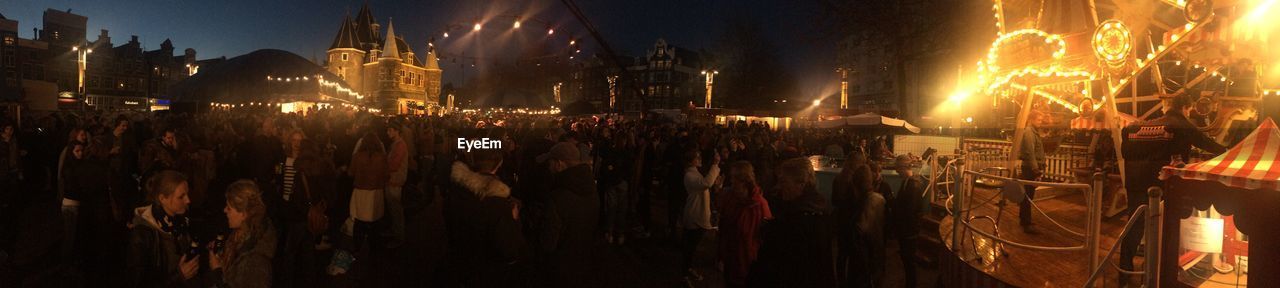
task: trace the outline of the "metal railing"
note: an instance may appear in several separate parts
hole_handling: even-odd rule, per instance
[[[1071,169],[1090,166],[1091,157],[1087,146],[1063,144],[1059,146],[1054,152],[1046,155],[1046,166],[1044,170],[1044,179],[1060,182],[1070,182],[1075,180],[1075,174]],[[1012,152],[1012,143],[1004,140],[976,139],[964,139],[962,145],[964,151],[970,151],[971,156],[968,160],[972,164],[970,169],[974,171],[992,167],[1003,167],[1008,165]],[[1018,167],[1004,167],[1012,170]]]
[[[970,232],[980,235],[1002,245],[1034,250],[1062,252],[1085,251],[1089,254],[1089,272],[1098,268],[1102,262],[1098,256],[1102,215],[1103,174],[1099,172],[1093,174],[1092,184],[1072,183],[1059,183],[1023,180],[967,170],[969,154],[955,164],[962,178],[955,182],[954,194],[949,199],[954,206],[948,205],[953,221],[960,223],[952,226],[952,250],[962,254],[963,236]],[[1082,236],[1082,244],[1074,246],[1045,246],[1022,243],[1000,237],[998,231],[994,233],[981,230],[971,225],[969,215],[972,210],[982,205],[973,206],[969,205],[972,196],[973,185],[978,178],[994,179],[1006,183],[1006,187],[1015,185],[1020,186],[1047,187],[1062,189],[1086,191],[1087,222],[1083,233],[1074,231],[1064,226],[1042,210],[1032,200],[1030,206],[1047,218],[1059,228],[1074,235]],[[1025,191],[1021,191],[1022,195],[1014,195],[1026,198]],[[998,194],[991,199],[1002,196]]]

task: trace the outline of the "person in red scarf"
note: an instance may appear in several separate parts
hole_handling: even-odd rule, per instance
[[[729,185],[720,203],[721,219],[719,243],[719,254],[724,265],[725,287],[745,287],[747,275],[751,265],[755,261],[760,242],[758,235],[758,229],[762,222],[772,218],[768,203],[764,198],[755,176],[753,167],[748,161],[737,161],[730,166]]]

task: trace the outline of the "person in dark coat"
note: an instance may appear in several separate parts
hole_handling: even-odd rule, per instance
[[[597,287],[595,279],[593,255],[602,243],[596,231],[599,219],[598,195],[590,166],[582,162],[579,149],[573,143],[561,142],[552,147],[551,151],[538,157],[539,162],[545,162],[554,173],[551,182],[553,186],[549,193],[539,235],[539,243],[541,250],[546,256],[552,280],[550,287]]]
[[[519,202],[511,196],[511,189],[494,174],[502,164],[501,152],[493,150],[480,150],[472,153],[472,164],[468,165],[461,162],[455,162],[450,173],[452,194],[451,203],[461,215],[455,215],[455,229],[448,231],[456,241],[451,241],[450,246],[456,256],[454,264],[461,274],[457,275],[465,287],[508,287],[512,285],[513,264],[517,262],[525,244],[519,220]]]
[[[112,267],[114,262],[111,257],[113,249],[122,243],[123,226],[113,222],[116,214],[121,213],[113,203],[111,193],[108,189],[111,175],[108,160],[109,146],[104,139],[95,139],[89,145],[79,144],[73,146],[73,150],[64,172],[65,192],[64,211],[68,204],[74,203],[76,212],[71,222],[72,231],[65,240],[73,240],[76,253],[82,262],[87,278],[92,283],[98,281],[108,281],[112,274],[120,271],[103,267]]]
[[[130,238],[126,263],[126,287],[199,287],[197,275],[199,267],[198,255],[192,256],[186,252],[192,241],[189,231],[189,225],[185,216],[189,203],[187,181],[185,176],[175,171],[168,170],[155,173],[147,182],[146,189],[152,204],[134,209],[134,217],[130,225]]]
[[[758,253],[758,259],[747,279],[748,287],[836,287],[836,279],[833,255],[834,232],[831,213],[832,207],[826,199],[817,192],[815,172],[809,160],[802,158],[792,158],[780,164],[774,199],[769,201],[775,220],[762,226],[763,243]]]
[[[905,155],[899,155],[895,160],[895,171],[905,180],[890,204],[890,226],[894,228],[894,233],[899,244],[899,255],[904,266],[905,280],[905,287],[915,287],[917,282],[916,271],[917,261],[916,255],[917,240],[919,236],[919,224],[922,212],[923,198],[924,191],[927,186],[927,181],[922,177],[915,174],[912,165],[912,159]]]
[[[865,266],[861,258],[855,256],[862,256],[867,247],[863,244],[856,226],[863,209],[866,191],[870,189],[870,179],[863,179],[864,176],[870,176],[868,162],[866,157],[860,150],[852,150],[848,156],[840,173],[833,181],[831,198],[834,208],[835,222],[837,234],[838,253],[836,257],[837,276],[842,283],[849,283],[851,278],[862,280],[867,278],[856,276],[868,271],[855,268]]]
[[[1200,130],[1187,119],[1193,108],[1193,101],[1183,94],[1173,98],[1171,109],[1163,116],[1153,121],[1136,123],[1122,129],[1121,153],[1125,160],[1126,178],[1124,182],[1128,201],[1127,213],[1132,214],[1137,207],[1148,204],[1147,190],[1151,187],[1160,185],[1159,174],[1163,166],[1171,164],[1171,159],[1175,156],[1188,161],[1193,146],[1199,148],[1215,155],[1223,153],[1228,149]],[[1122,239],[1119,267],[1128,270],[1133,270],[1133,260],[1145,231],[1141,229],[1134,229]],[[1144,217],[1135,220],[1134,227],[1144,227]]]
[[[255,135],[243,143],[238,154],[240,167],[239,171],[243,173],[242,178],[254,180],[266,194],[264,198],[268,208],[268,215],[274,215],[282,196],[277,193],[279,189],[277,185],[277,164],[285,161],[284,147],[281,141],[277,136],[277,126],[271,118],[261,120],[261,126]]]

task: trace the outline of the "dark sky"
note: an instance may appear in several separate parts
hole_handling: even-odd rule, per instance
[[[364,1],[310,0],[236,0],[214,1],[177,0],[123,0],[101,1],[49,0],[3,0],[0,11],[5,17],[20,20],[20,36],[30,38],[32,28],[39,28],[44,9],[67,10],[88,17],[88,39],[94,40],[100,29],[108,29],[116,45],[127,42],[130,35],[138,35],[146,49],[156,49],[165,38],[170,38],[178,49],[195,48],[201,58],[224,56],[232,57],[263,48],[283,49],[310,58],[314,55],[322,57],[335,35],[344,13],[356,14]],[[812,1],[762,0],[610,0],[577,0],[578,4],[609,44],[628,55],[640,56],[661,36],[671,44],[691,49],[711,48],[729,18],[746,15],[758,19],[766,31],[761,32],[780,49],[779,54],[803,87],[832,82],[816,80],[832,77],[834,44],[814,41],[808,15],[814,11]],[[442,52],[497,60],[479,61],[500,62],[519,58],[518,54],[541,54],[519,51],[562,49],[570,37],[589,38],[587,32],[559,0],[508,1],[370,0],[369,4],[375,17],[384,25],[393,18],[397,35],[402,35],[419,54],[425,53],[427,38],[435,36]],[[462,71],[445,67],[445,81],[457,81]],[[477,18],[487,20],[479,36],[469,32]],[[595,40],[583,42],[583,54],[600,51]],[[512,32],[512,17],[517,14],[523,18],[521,31]],[[441,34],[448,26],[456,26],[449,39],[442,39]],[[546,23],[557,30],[554,37],[546,38]]]

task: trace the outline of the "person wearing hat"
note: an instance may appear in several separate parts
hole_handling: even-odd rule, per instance
[[[599,217],[599,198],[591,167],[582,161],[580,149],[574,144],[569,142],[561,142],[554,145],[549,152],[537,157],[537,161],[546,165],[553,172],[551,189],[546,197],[545,209],[538,234],[540,249],[545,255],[553,287],[595,287],[593,279],[593,255],[602,240],[596,233]]]

